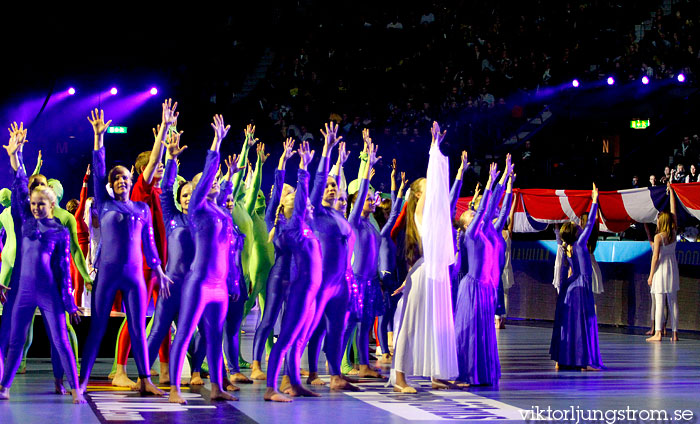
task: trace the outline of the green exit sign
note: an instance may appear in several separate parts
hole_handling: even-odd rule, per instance
[[[635,129],[645,129],[649,127],[650,125],[650,120],[646,119],[648,120],[634,120],[630,121],[630,128]]]
[[[128,129],[128,127],[122,126],[111,126],[107,128],[107,133],[114,134],[126,134]]]

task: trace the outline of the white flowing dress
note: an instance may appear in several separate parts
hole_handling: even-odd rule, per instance
[[[438,146],[432,146],[430,151],[422,225],[416,221],[422,244],[423,256],[412,268],[407,276],[402,297],[399,301],[394,319],[394,360],[391,372],[390,384],[395,384],[395,372],[399,371],[409,375],[422,376],[437,379],[454,379],[458,374],[457,352],[451,299],[449,266],[455,261],[454,244],[446,241],[452,240],[450,215],[449,178],[449,161],[440,151]]]
[[[660,250],[657,268],[654,273],[652,279],[651,294],[666,293],[673,293],[678,291],[679,287],[679,271],[675,253],[676,247],[675,241],[667,245],[662,245]]]

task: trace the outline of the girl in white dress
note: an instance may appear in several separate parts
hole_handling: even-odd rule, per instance
[[[668,192],[670,196],[670,206],[671,212],[661,212],[657,219],[657,232],[654,238],[653,251],[650,274],[648,281],[655,306],[655,332],[653,336],[645,340],[649,342],[662,340],[662,333],[664,305],[664,297],[668,303],[668,311],[672,332],[671,341],[678,341],[677,327],[678,321],[678,313],[677,292],[679,288],[679,271],[675,253],[677,224],[675,194],[669,184]]]
[[[454,379],[459,373],[457,361],[456,343],[451,300],[449,267],[455,260],[454,244],[444,242],[451,239],[451,227],[449,185],[449,160],[439,151],[439,146],[445,135],[435,121],[432,130],[432,142],[426,179],[419,179],[412,184],[406,211],[406,259],[411,268],[402,286],[393,294],[404,293],[398,304],[394,320],[394,342],[395,350],[390,382],[394,385],[394,392],[415,393],[415,389],[406,383],[406,375],[431,377],[434,390],[448,388],[449,384],[445,380]]]

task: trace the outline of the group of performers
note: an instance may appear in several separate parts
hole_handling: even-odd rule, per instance
[[[434,122],[427,175],[408,185],[402,172],[398,191],[396,161],[391,176],[391,200],[382,200],[369,183],[380,155],[367,130],[363,133],[364,149],[358,179],[348,184],[342,168],[349,155],[333,121],[325,126],[319,164],[312,183],[309,166],[316,153],[305,141],[296,149],[292,139],[285,140],[268,202],[260,190],[263,164],[268,158],[263,144],[257,144],[255,165],[244,180],[242,171],[257,140],[254,125],[245,128],[241,154],[224,159],[225,175],[221,171],[220,147],[230,128],[219,114],[212,121],[214,136],[201,172],[188,181],[178,175],[179,158],[188,146],[180,146],[177,104],[166,100],[151,152],[141,153],[132,171],[120,165],[107,171],[103,136],[110,124],[99,109],[88,117],[94,131],[93,163],[86,173],[79,201],[68,202],[74,213],[60,209],[56,189],[39,172],[27,177],[22,152],[28,130],[13,123],[6,149],[15,174],[9,207],[1,214],[7,236],[2,258],[2,295],[4,304],[0,335],[0,399],[8,399],[13,378],[21,367],[35,310],[39,307],[50,337],[56,390],[65,394],[62,381],[66,375],[75,404],[85,402],[84,395],[113,306],[127,313],[117,343],[113,384],[156,395],[165,394],[151,382],[151,367],[158,352],[160,359],[160,384],[170,384],[170,402],[186,403],[180,392],[182,368],[189,351],[193,384],[202,384],[202,364],[207,357],[212,399],[236,400],[229,392],[255,380],[267,380],[265,400],[287,402],[297,396],[319,396],[302,383],[300,361],[306,347],[309,367],[306,384],[323,386],[317,367],[321,350],[325,352],[332,390],[360,390],[352,377],[385,379],[369,360],[369,339],[377,318],[381,363],[391,364],[390,382],[397,393],[415,393],[406,376],[431,377],[433,389],[453,389],[474,385],[496,385],[501,375],[495,328],[503,328],[508,289],[514,281],[509,259],[513,217],[514,166],[508,154],[503,172],[492,163],[483,193],[452,225],[463,176],[469,165],[465,151],[451,190],[449,186],[449,162],[439,148],[446,134]],[[596,218],[598,192],[594,185],[590,218],[581,226],[567,222],[557,234],[561,244],[556,277],[559,292],[550,354],[560,367],[602,368],[592,287],[593,269],[588,243]],[[240,372],[243,362],[239,339],[241,323],[257,300],[262,313],[254,338],[250,378]],[[91,324],[77,375],[77,343],[70,323],[79,321],[83,299],[90,298]],[[295,187],[285,184],[286,163],[298,154],[299,164]],[[139,380],[131,382],[126,373],[126,360],[132,347]],[[357,369],[342,369],[352,346],[357,356]],[[155,302],[154,317],[146,327],[146,308],[152,298]],[[275,344],[271,335],[281,313],[281,327]],[[94,198],[86,197],[90,174],[94,182]],[[269,355],[265,372],[262,366],[266,346]],[[331,156],[337,147],[337,160],[331,171]]]

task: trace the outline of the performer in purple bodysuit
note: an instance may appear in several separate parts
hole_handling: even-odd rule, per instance
[[[145,330],[145,320],[147,296],[143,272],[142,250],[160,284],[162,296],[168,297],[171,280],[164,274],[154,241],[150,210],[145,203],[130,201],[129,196],[132,183],[130,171],[122,166],[114,167],[107,177],[105,160],[104,135],[111,121],[104,123],[104,113],[96,109],[88,119],[92,125],[95,134],[93,158],[93,170],[95,194],[95,207],[100,219],[102,249],[98,253],[97,266],[99,273],[93,296],[91,325],[81,361],[81,388],[85,391],[106,327],[117,289],[122,292],[126,310],[134,355],[139,374],[140,382],[138,389],[141,393],[164,394],[150,380]],[[107,179],[115,197],[109,197],[106,187]],[[159,135],[162,139],[163,126]]]
[[[207,153],[205,166],[202,175],[193,191],[189,205],[188,212],[195,248],[195,256],[183,284],[177,333],[171,348],[170,374],[172,379],[169,402],[185,404],[185,400],[180,394],[180,377],[187,347],[194,332],[195,327],[201,318],[207,345],[207,355],[210,371],[212,400],[236,400],[236,398],[224,391],[222,385],[223,374],[222,345],[223,337],[222,332],[230,299],[234,301],[239,297],[241,275],[230,271],[233,266],[235,270],[235,256],[240,254],[243,239],[235,236],[231,215],[225,208],[218,205],[217,200],[220,189],[215,177],[219,163],[219,148],[230,127],[224,126],[223,117],[216,114],[213,125],[215,136],[210,149]]]
[[[11,198],[11,211],[17,238],[18,254],[13,272],[13,290],[14,302],[12,311],[9,347],[7,354],[7,369],[3,371],[0,357],[0,399],[9,399],[9,390],[20,364],[27,333],[36,307],[40,309],[47,327],[54,353],[60,356],[61,364],[68,378],[74,403],[86,403],[78,383],[75,359],[68,340],[65,313],[67,312],[78,322],[78,309],[74,302],[71,290],[72,286],[69,268],[69,231],[54,217],[52,210],[57,204],[55,193],[48,187],[41,187],[33,190],[30,197],[26,173],[24,169],[21,148],[26,141],[26,130],[14,123],[10,129],[11,139],[6,148],[15,176]]]

